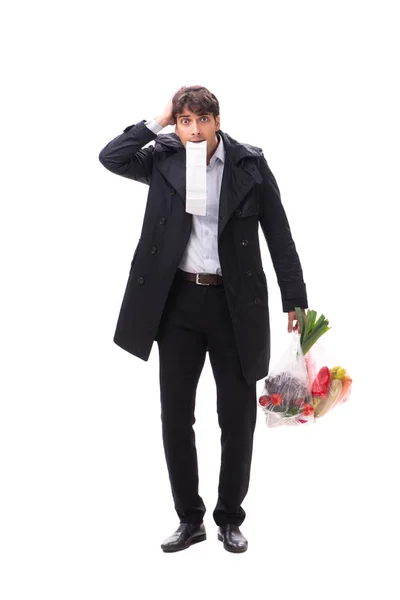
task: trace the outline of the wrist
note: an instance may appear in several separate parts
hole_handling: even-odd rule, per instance
[[[170,118],[168,118],[162,115],[154,117],[156,118],[153,119],[163,127],[165,127],[170,124]]]

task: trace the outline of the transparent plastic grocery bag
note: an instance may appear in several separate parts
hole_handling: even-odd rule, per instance
[[[262,394],[259,399],[259,404],[265,415],[267,427],[302,425],[314,421],[314,410],[311,393],[311,389],[307,367],[300,343],[300,334],[294,330],[289,347],[265,379]]]
[[[305,361],[307,369],[315,417],[317,419],[325,415],[334,408],[348,401],[351,394],[352,382],[352,378],[346,370],[343,365],[339,364],[326,350],[321,342],[316,342],[305,355]]]

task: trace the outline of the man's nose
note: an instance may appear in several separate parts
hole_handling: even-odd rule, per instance
[[[191,132],[192,136],[198,136],[200,134],[200,130],[198,124],[196,123],[194,123],[192,127],[192,131]]]

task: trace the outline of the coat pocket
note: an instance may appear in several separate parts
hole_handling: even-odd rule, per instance
[[[262,269],[256,272],[256,285],[257,297],[260,304],[267,308],[268,308],[268,288],[265,273]]]

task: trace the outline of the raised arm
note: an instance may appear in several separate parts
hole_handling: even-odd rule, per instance
[[[156,138],[157,134],[147,127],[144,120],[134,125],[132,125],[126,128],[123,133],[119,135],[107,144],[101,151],[99,155],[99,159],[102,165],[110,171],[116,174],[138,181],[142,183],[149,184],[153,163],[153,155],[154,147],[142,148],[147,144]]]
[[[150,122],[143,120],[136,124],[128,126],[123,132],[107,144],[101,151],[99,155],[99,159],[102,165],[113,173],[138,181],[142,183],[149,184],[153,165],[153,158],[154,146],[143,147],[156,138],[159,131],[168,125],[173,125],[175,122],[172,115],[172,97],[166,105],[163,111]]]

